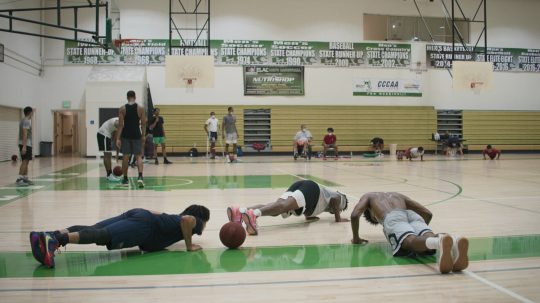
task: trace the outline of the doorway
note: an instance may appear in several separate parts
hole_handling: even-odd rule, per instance
[[[70,154],[74,154],[79,152],[79,138],[78,134],[79,122],[79,113],[72,111],[54,111],[54,149],[55,155]]]

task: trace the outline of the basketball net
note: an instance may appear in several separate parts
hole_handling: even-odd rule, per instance
[[[471,90],[473,91],[475,95],[479,95],[480,94],[484,84],[484,82],[481,82],[477,81],[475,82],[471,82],[470,85]]]
[[[194,89],[194,84],[197,79],[195,78],[185,78],[182,80],[184,80],[186,87],[186,93],[193,93]]]

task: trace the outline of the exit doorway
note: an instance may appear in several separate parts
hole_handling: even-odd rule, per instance
[[[54,140],[53,144],[54,148],[54,154],[57,155],[74,154],[79,153],[79,113],[76,111],[54,111]]]

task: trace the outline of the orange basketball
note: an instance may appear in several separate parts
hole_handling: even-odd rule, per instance
[[[246,238],[246,232],[241,223],[229,222],[222,226],[219,234],[221,242],[228,248],[233,249],[240,247],[244,242]]]

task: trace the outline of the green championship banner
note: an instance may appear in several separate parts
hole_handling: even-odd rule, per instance
[[[487,52],[487,57],[488,61],[492,62],[494,67],[494,71],[519,72],[540,72],[540,49],[501,48],[488,47]],[[442,68],[452,68],[452,45],[426,45],[427,66],[435,69]],[[456,45],[454,59],[461,61],[485,61],[484,47],[479,47],[475,48],[471,46],[466,47]]]
[[[381,68],[409,68],[411,55],[411,45],[398,43],[369,43],[335,42],[285,41],[253,40],[210,40],[210,50],[215,59],[215,65],[260,65],[350,67]],[[147,39],[136,45],[124,45],[120,47],[120,54],[116,54],[111,50],[106,50],[100,47],[84,43],[67,41],[65,45],[64,63],[81,65],[85,64],[94,65],[106,64],[115,65],[163,65],[169,50],[167,39]],[[192,46],[194,41],[173,41],[172,55],[204,55],[205,48],[182,48],[182,46]],[[204,41],[199,41],[197,46],[203,46]]]
[[[353,80],[353,96],[357,96],[394,97],[422,97],[422,88],[419,81],[412,79],[407,80],[399,79],[389,79],[371,78],[369,79],[361,78]]]
[[[281,67],[279,66],[243,66],[244,78],[244,96],[304,96],[304,67],[298,66]]]

